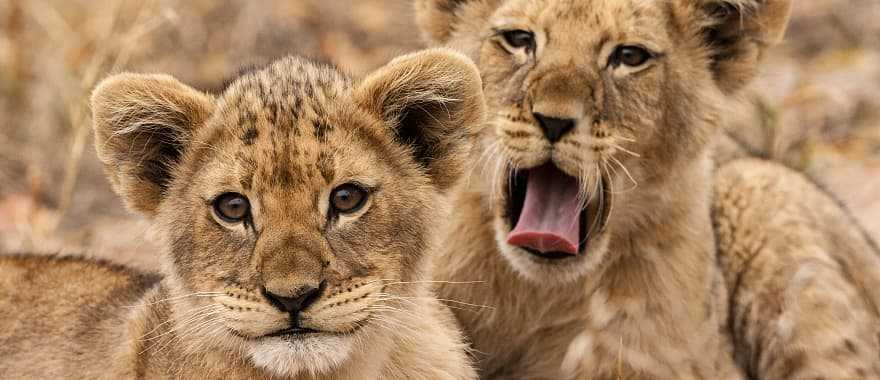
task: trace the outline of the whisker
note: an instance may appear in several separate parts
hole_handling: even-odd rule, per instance
[[[140,354],[152,349],[157,346],[162,345],[158,348],[157,353],[162,351],[173,342],[177,341],[181,338],[181,334],[185,334],[185,331],[198,321],[204,318],[210,318],[222,311],[222,306],[218,305],[209,305],[212,307],[197,309],[189,312],[186,318],[177,324],[173,324],[169,330],[160,335],[146,339],[140,339],[145,342],[156,340],[141,351]],[[173,317],[169,317],[163,324],[170,321],[174,323]],[[170,334],[174,335],[168,336]]]
[[[389,279],[390,280],[376,280],[379,281],[394,281],[392,282],[384,283],[385,286],[392,285],[397,285],[420,284],[451,284],[455,285],[478,284],[482,284],[486,282],[481,280],[477,281],[456,281],[434,280],[425,280],[409,281],[405,281]]]
[[[195,347],[188,347],[187,351],[188,351],[190,355],[195,354],[199,354],[203,352],[215,342],[217,341],[217,337],[224,328],[217,318],[213,318],[191,333],[190,336],[198,334],[204,336]]]
[[[158,329],[163,326],[174,321],[174,319],[169,317],[164,321],[160,323],[148,332],[143,334],[140,338],[142,340],[151,340],[156,338],[145,339]],[[185,315],[187,319],[191,318],[195,316],[204,311],[211,309],[217,305],[206,305],[201,307],[190,310]]]
[[[183,334],[187,327],[178,326],[174,326],[166,332],[158,336],[148,339],[142,340],[146,342],[154,341],[141,352],[145,352],[159,345],[158,353],[174,342],[179,341],[181,334]],[[188,323],[193,323],[202,319],[210,317],[214,312],[199,314],[196,318],[190,320]]]
[[[427,296],[402,296],[392,295],[385,293],[381,293],[387,296],[387,299],[394,299],[399,300],[410,301],[414,299],[425,299],[430,300],[434,299],[443,302],[448,302],[478,308],[495,309],[495,307],[487,305],[474,304],[456,300],[440,298],[433,297]],[[411,303],[414,305],[416,303]]]
[[[136,308],[144,306],[149,306],[172,301],[179,301],[187,298],[198,297],[213,297],[226,294],[222,292],[197,292],[195,293],[161,299],[152,302],[146,303],[142,303],[130,305],[125,305],[122,307],[129,308]]]
[[[638,187],[638,183],[633,177],[627,168],[616,158],[612,156],[608,156],[608,157],[611,161],[613,163],[617,164],[624,173],[628,179],[632,182],[633,186],[632,188],[623,191],[626,192],[633,190]]]
[[[503,175],[502,170],[504,163],[502,159],[497,159],[495,163],[495,169],[493,173],[493,177],[491,183],[491,188],[489,194],[490,203],[494,204],[496,200],[498,185],[500,184],[499,177]]]
[[[373,314],[376,321],[384,321],[392,324],[399,328],[405,329],[412,332],[417,333],[418,331],[403,321],[395,317],[391,314],[377,313]],[[374,312],[383,312],[381,311],[390,312],[394,312],[398,310],[394,309],[391,309],[381,306],[374,305],[365,309]],[[413,315],[408,315],[410,317],[416,317]]]
[[[394,316],[394,310],[386,309],[379,307],[371,307],[366,309],[370,311],[374,318],[373,320],[377,322],[383,322],[397,329],[392,331],[397,335],[402,329],[409,333],[403,338],[411,339],[420,333],[417,329]],[[410,315],[407,317],[415,319],[415,316]]]
[[[157,353],[178,343],[188,338],[207,326],[218,321],[214,316],[221,312],[219,310],[207,313],[206,313],[199,318],[207,318],[206,320],[197,322],[189,322],[194,323],[181,330],[166,342],[163,346],[158,349]]]
[[[418,314],[410,310],[403,309],[390,306],[386,304],[375,304],[368,307],[367,309],[374,310],[382,310],[395,312],[404,315],[414,318],[418,318]]]
[[[489,309],[494,310],[495,308],[494,306],[475,304],[449,299],[440,298],[436,298],[437,300],[445,303],[447,302],[461,305],[480,309]]]
[[[607,143],[611,146],[632,156],[638,158],[643,157],[639,154],[627,149],[622,147],[622,146],[612,143]]]
[[[474,175],[484,176],[487,170],[488,165],[493,156],[497,154],[500,149],[501,141],[495,141],[484,148],[477,159],[473,163],[469,171],[477,174],[471,174],[467,176],[466,183],[466,187],[470,188],[470,182]]]
[[[592,169],[588,175],[585,169],[582,175],[585,179],[583,185],[579,187],[578,194],[578,210],[584,210],[590,202],[592,202],[597,192],[601,191],[600,180],[600,173],[598,164],[594,164]],[[595,184],[594,191],[587,191],[591,186],[591,179]],[[573,221],[571,227],[576,223],[580,223],[580,215],[578,218]],[[596,175],[593,175],[594,171]]]
[[[375,296],[369,298],[375,299],[379,301],[387,301],[406,302],[410,306],[416,308],[419,306],[414,300],[406,299],[396,296],[391,295],[386,293],[380,293]]]
[[[619,132],[613,137],[616,139],[622,140],[627,142],[634,143],[637,141],[634,137],[626,135],[620,132]]]
[[[602,229],[601,223],[607,223],[607,219],[601,222],[602,216],[604,213],[606,205],[604,189],[601,187],[602,179],[601,171],[598,165],[597,166],[598,174],[595,193],[599,197],[598,208],[583,239],[580,244],[584,243],[598,231]]]
[[[376,326],[384,329],[393,335],[397,335],[402,339],[411,342],[415,342],[414,336],[417,336],[419,332],[411,327],[406,325],[399,321],[393,320],[380,315],[376,315],[373,320]],[[400,330],[406,330],[409,334],[400,335]]]

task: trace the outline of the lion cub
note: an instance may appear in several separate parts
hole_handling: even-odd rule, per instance
[[[446,194],[459,176],[473,128],[483,117],[481,81],[475,66],[465,57],[445,50],[431,50],[397,59],[356,84],[335,69],[294,58],[284,58],[259,71],[242,75],[216,98],[197,91],[166,75],[120,74],[99,84],[92,97],[97,150],[115,190],[130,208],[146,215],[164,242],[162,278],[86,259],[28,256],[0,257],[0,373],[9,378],[334,378],[467,379],[476,377],[451,313],[433,295],[428,283],[434,228],[443,217]]]

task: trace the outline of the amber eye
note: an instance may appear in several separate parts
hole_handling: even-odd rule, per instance
[[[347,183],[336,188],[331,192],[330,199],[330,204],[333,211],[340,213],[351,213],[360,209],[366,201],[368,194],[366,190],[359,186],[351,183]]]
[[[620,66],[621,64],[632,67],[637,67],[642,65],[652,58],[652,54],[645,49],[637,46],[619,46],[611,56],[609,64],[614,67]]]
[[[236,193],[223,193],[214,200],[213,206],[215,214],[224,221],[231,223],[240,222],[246,220],[250,214],[250,205],[248,200],[244,195]]]
[[[507,44],[512,48],[517,49],[525,48],[528,50],[534,49],[535,43],[534,34],[530,32],[523,30],[510,30],[502,33],[502,36]]]

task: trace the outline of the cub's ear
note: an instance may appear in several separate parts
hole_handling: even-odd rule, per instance
[[[361,106],[377,114],[392,129],[396,142],[409,147],[415,160],[423,167],[434,184],[442,191],[453,185],[463,172],[464,162],[477,129],[483,120],[485,109],[481,80],[476,66],[463,55],[446,49],[434,49],[407,55],[396,59],[366,78],[355,90],[355,98]]]
[[[705,26],[702,33],[708,45],[712,50],[713,68],[721,89],[726,92],[734,92],[748,83],[755,77],[761,56],[768,47],[781,42],[788,24],[792,0],[701,0],[701,15]]]
[[[422,31],[424,39],[431,44],[442,44],[446,43],[454,31],[464,22],[483,23],[491,11],[497,7],[501,0],[415,0],[415,7],[416,21]]]
[[[153,215],[167,188],[173,173],[193,135],[194,129],[204,123],[213,111],[214,101],[212,97],[187,86],[166,75],[120,74],[105,79],[94,90],[91,99],[97,153],[115,190],[123,199],[128,207],[149,216]]]

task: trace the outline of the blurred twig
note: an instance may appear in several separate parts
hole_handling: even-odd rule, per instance
[[[88,101],[90,92],[103,73],[118,71],[127,64],[137,47],[137,41],[147,35],[172,18],[172,13],[159,11],[155,1],[149,1],[142,4],[136,16],[126,29],[118,32],[122,2],[115,2],[112,7],[103,8],[103,13],[94,19],[105,21],[94,38],[87,40],[81,40],[82,34],[74,33],[54,6],[43,0],[27,1],[26,10],[28,15],[36,21],[56,44],[67,49],[76,49],[91,45],[96,46],[83,65],[68,67],[70,78],[81,78],[78,84],[61,92],[68,106],[68,120],[73,131],[73,140],[68,156],[65,161],[64,176],[60,191],[60,200],[55,211],[54,223],[49,230],[54,230],[71,205],[82,158],[89,135],[91,122]]]

